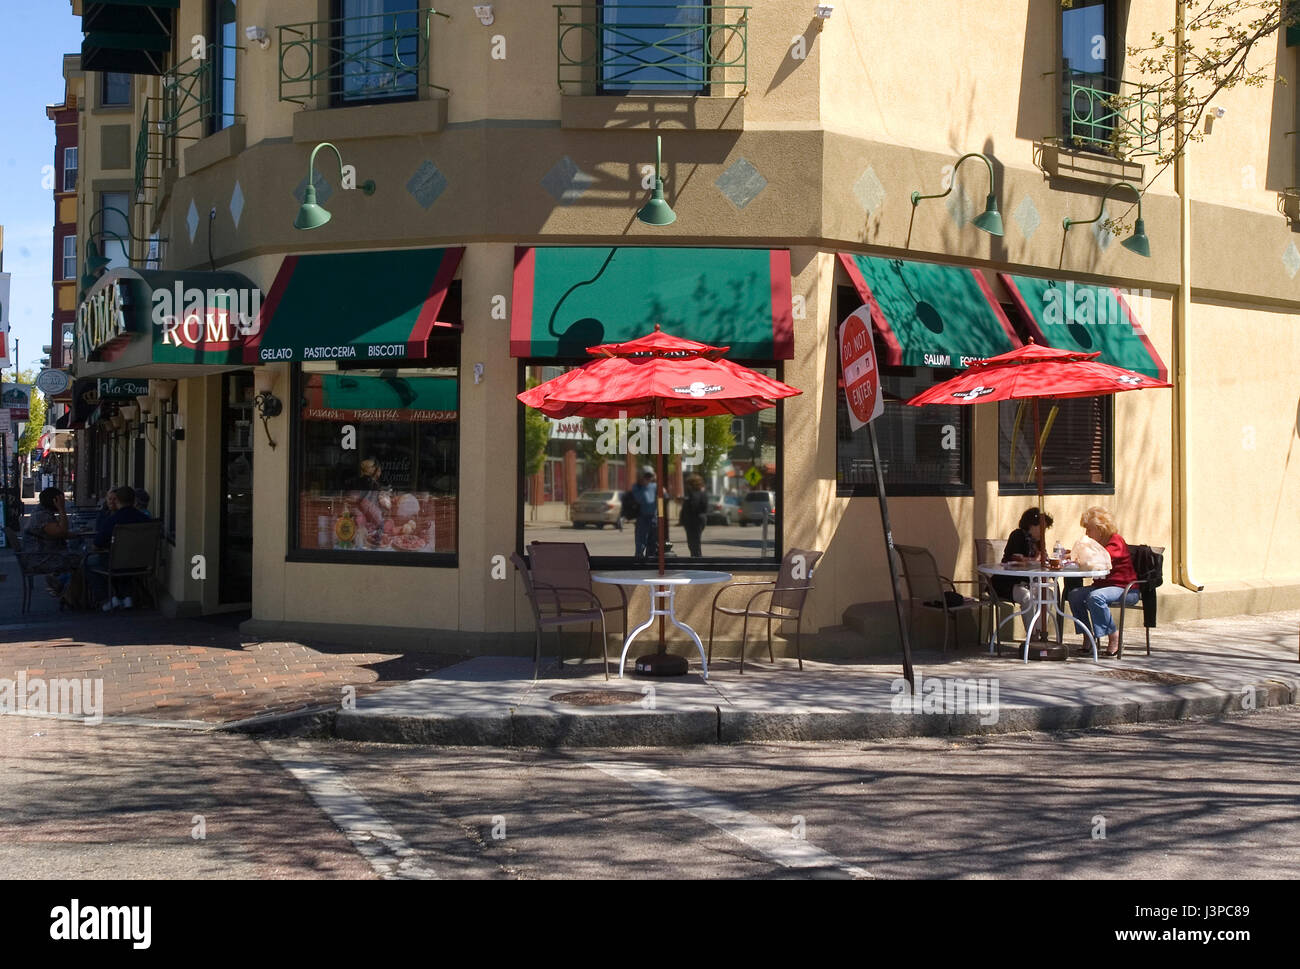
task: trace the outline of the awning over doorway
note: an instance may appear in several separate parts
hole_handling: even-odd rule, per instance
[[[175,15],[181,0],[85,0],[82,15],[82,29],[84,36],[81,49],[81,68],[88,71],[152,75],[164,74],[167,58],[172,48],[172,35]]]
[[[255,333],[244,340],[244,363],[337,359],[370,360],[424,359],[429,355],[428,342],[437,327],[457,329],[457,325],[437,320],[463,252],[462,248],[428,248],[420,249],[286,256],[262,307]]]
[[[1025,317],[1034,341],[1054,348],[1101,353],[1099,361],[1166,381],[1168,372],[1124,295],[1118,288],[1006,274],[999,275]]]
[[[872,320],[881,343],[881,364],[889,366],[961,368],[971,361],[1001,354],[1022,345],[1013,328],[989,287],[987,280],[978,269],[841,252],[840,259],[864,303],[870,307]]]
[[[729,348],[728,358],[755,361],[789,359],[794,355],[789,250],[702,248],[615,247],[520,247],[516,249],[509,350],[514,357],[586,359],[587,346],[625,341],[650,333],[657,323],[666,333]]]

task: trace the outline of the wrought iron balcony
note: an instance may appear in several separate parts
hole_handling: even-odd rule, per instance
[[[1093,74],[1066,71],[1061,74],[1063,106],[1063,139],[1066,145],[1102,152],[1120,158],[1160,154],[1162,141],[1160,126],[1162,97],[1159,91],[1150,87]]]
[[[424,87],[445,91],[449,90],[431,81],[430,44],[434,17],[449,19],[449,15],[430,8],[283,25],[278,26],[279,56],[279,99],[311,106],[317,98],[335,106],[379,100],[416,99]]]
[[[222,127],[243,117],[227,111],[221,113],[221,124],[217,124],[217,95],[215,71],[216,58],[211,53],[220,48],[223,57],[237,57],[238,47],[208,43],[206,48],[209,55],[203,58],[190,58],[175,65],[163,75],[161,96],[158,107],[158,123],[163,139],[164,164],[169,166],[177,164],[180,140],[198,140],[208,135],[213,128]]]
[[[150,165],[162,165],[164,158],[162,143],[163,139],[161,132],[150,127],[150,106],[156,99],[149,98],[140,119],[135,148],[134,179],[134,188],[133,199],[136,204],[152,204],[152,194],[157,188],[160,182],[160,173]],[[155,105],[154,111],[155,117],[159,111]]]
[[[750,6],[621,4],[597,7],[589,4],[557,5],[557,80],[562,92],[579,94],[602,93],[616,94],[645,93],[713,94],[742,93],[747,89],[747,19]]]

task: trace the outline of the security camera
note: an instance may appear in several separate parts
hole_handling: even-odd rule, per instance
[[[254,25],[245,28],[245,35],[249,42],[255,43],[263,50],[267,49],[270,44],[270,39],[267,32],[263,27]]]
[[[494,23],[494,14],[492,4],[475,4],[473,9],[476,16],[482,25],[489,26]]]
[[[833,5],[817,5],[815,8],[815,17],[825,20],[829,19],[832,15],[833,11]]]

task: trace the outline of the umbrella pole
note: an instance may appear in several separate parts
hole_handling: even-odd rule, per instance
[[[655,405],[655,432],[657,480],[656,494],[658,542],[658,575],[663,576],[665,572],[665,558],[666,520],[667,506],[663,465],[662,402],[656,398]],[[661,613],[659,617],[659,654],[666,654],[665,633],[665,616]]]
[[[904,619],[902,603],[899,594],[899,578],[895,561],[893,540],[882,473],[874,422],[868,422],[868,428],[877,488],[879,506],[884,534],[893,595],[903,654],[904,676],[912,693],[916,692],[907,625]]]
[[[1044,498],[1044,483],[1041,450],[1042,446],[1039,416],[1039,402],[1036,396],[1033,400],[1034,433],[1035,451],[1035,462],[1037,481],[1038,505],[1040,516],[1040,566],[1046,569],[1046,559],[1047,529],[1045,517]]]

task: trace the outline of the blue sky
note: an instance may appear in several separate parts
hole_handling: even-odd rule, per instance
[[[45,106],[63,100],[62,55],[80,52],[80,18],[72,16],[70,0],[0,0],[0,225],[4,226],[3,270],[12,275],[10,318],[11,336],[20,339],[20,362],[23,368],[39,369],[40,347],[50,343],[53,299],[51,272],[54,209],[52,189],[42,187],[43,166],[53,164],[54,126],[45,116]]]

